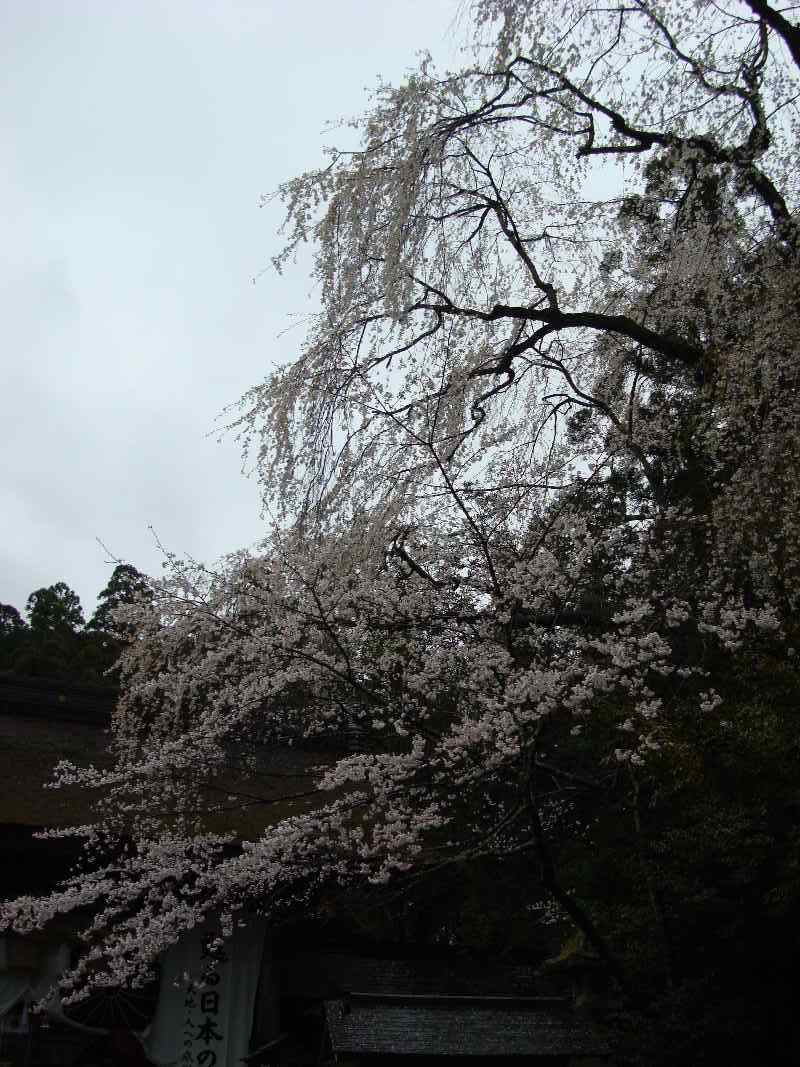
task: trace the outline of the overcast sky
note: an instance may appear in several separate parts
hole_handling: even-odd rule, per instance
[[[359,113],[378,77],[397,83],[423,47],[445,66],[457,64],[456,0],[0,0],[0,116],[3,152],[0,193],[5,228],[0,268],[3,461],[0,483],[0,600],[23,609],[29,592],[63,579],[79,593],[88,617],[113,568],[97,538],[115,555],[150,573],[161,573],[151,526],[167,549],[208,562],[261,536],[257,483],[242,476],[239,451],[232,439],[217,444],[217,414],[296,350],[303,333],[282,334],[294,314],[314,309],[309,282],[300,268],[279,278],[268,264],[278,245],[279,206],[259,207],[259,198],[284,180],[323,161],[320,147],[338,138],[323,132],[327,121]]]

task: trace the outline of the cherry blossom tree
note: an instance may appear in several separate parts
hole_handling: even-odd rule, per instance
[[[283,185],[284,243],[273,261],[279,272],[310,242],[320,306],[297,358],[248,392],[232,425],[257,465],[272,526],[259,551],[235,553],[214,571],[169,556],[167,576],[128,612],[137,636],[121,656],[123,693],[114,718],[112,771],[60,764],[56,781],[97,790],[96,823],[73,830],[87,838],[87,866],[47,897],[5,904],[2,922],[23,933],[63,912],[89,908],[85,957],[64,981],[67,994],[103,981],[140,980],[158,954],[209,913],[220,916],[222,937],[250,906],[268,913],[347,886],[406,882],[479,857],[530,854],[535,880],[625,986],[625,970],[587,905],[562,882],[556,848],[566,788],[623,781],[631,791],[680,752],[689,731],[731,721],[772,657],[792,671],[800,596],[797,162],[800,31],[789,13],[762,1],[581,4],[569,0],[477,0],[470,8],[474,40],[463,71],[440,73],[427,55],[399,88],[381,86],[357,127],[362,141],[355,152],[328,148],[326,164]],[[219,812],[258,804],[256,746],[344,737],[353,749],[320,767],[314,810],[274,822],[254,841],[210,829]],[[209,781],[234,769],[242,785],[210,803]]]

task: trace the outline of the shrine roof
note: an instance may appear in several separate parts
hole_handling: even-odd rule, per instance
[[[568,1002],[555,1003],[552,998],[413,997],[368,995],[349,997],[325,1002],[325,1014],[334,1055],[383,1055],[489,1057],[606,1055],[609,1051],[607,1043],[585,1016],[573,1010]]]
[[[43,788],[52,778],[53,766],[62,759],[81,765],[109,766],[113,760],[109,751],[111,715],[118,695],[113,688],[74,684],[56,679],[26,678],[0,674],[0,824],[27,827],[61,827],[90,822],[92,795],[79,787],[54,790]],[[210,828],[218,832],[232,831],[242,838],[252,839],[283,818],[319,805],[324,798],[320,795],[307,796],[313,789],[314,769],[331,761],[331,754],[282,745],[258,745],[256,770],[252,775],[233,769],[207,781],[208,795],[230,809],[209,819]],[[248,794],[242,806],[224,799],[238,790]]]
[[[535,965],[529,964],[494,963],[451,956],[444,958],[384,959],[338,952],[292,952],[291,956],[281,961],[281,975],[282,985],[287,995],[309,999],[335,999],[347,994],[365,992],[378,995],[476,995],[515,997],[535,995],[538,988]]]

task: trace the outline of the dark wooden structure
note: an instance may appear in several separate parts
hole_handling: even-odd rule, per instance
[[[376,994],[355,993],[343,999],[325,1002],[325,1014],[331,1049],[337,1063],[379,1064],[389,1062],[423,1064],[446,1061],[448,1065],[526,1063],[542,1067],[562,1067],[579,1057],[600,1056],[609,1050],[586,1018],[576,1015],[568,998],[531,997]]]
[[[609,1050],[584,1011],[575,1011],[568,981],[555,991],[543,982],[533,962],[505,965],[471,961],[463,954],[443,951],[421,959],[419,951],[404,955],[383,946],[380,956],[343,950],[301,950],[292,939],[283,938],[264,954],[250,1040],[249,1067],[330,1063],[478,1064],[527,1063],[538,1067],[603,1061]],[[114,689],[0,675],[0,899],[45,892],[69,872],[80,851],[73,839],[36,839],[38,828],[79,824],[91,818],[87,796],[80,791],[43,789],[58,759],[105,764],[111,714],[116,697]],[[111,1027],[106,1035],[82,1033],[52,1019],[23,1017],[19,1011],[0,1026],[0,1067],[148,1067],[142,1049],[129,1029]],[[312,770],[331,754],[266,746],[259,760],[259,784],[266,801],[237,823],[240,833],[258,835],[270,823],[301,810],[310,801],[297,797],[311,786]],[[35,975],[54,944],[75,940],[68,919],[41,934],[3,939],[0,969]]]
[[[437,956],[394,958],[352,955],[342,951],[292,953],[285,944],[272,956],[266,969],[279,1010],[272,1017],[272,1029],[254,1033],[254,1049],[247,1061],[250,1067],[327,1063],[432,1065],[529,1064],[533,1067],[604,1064],[610,1048],[585,1011],[576,1011],[571,994],[554,995],[546,990],[534,965],[477,962],[461,952],[442,950]]]

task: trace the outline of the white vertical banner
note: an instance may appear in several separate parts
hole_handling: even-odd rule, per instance
[[[240,1067],[240,1060],[248,1053],[253,1011],[265,938],[265,925],[262,920],[250,919],[244,928],[237,928],[218,953],[211,953],[209,943],[217,934],[209,924],[186,933],[161,959],[161,985],[158,1004],[153,1022],[143,1042],[148,1057],[160,1067]],[[188,984],[183,977],[187,972],[193,981]]]

